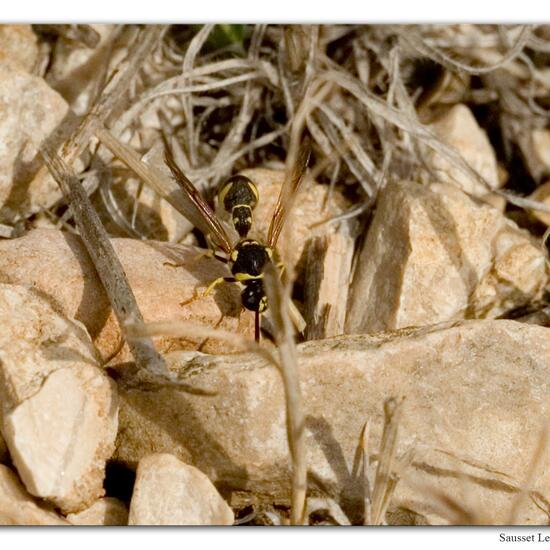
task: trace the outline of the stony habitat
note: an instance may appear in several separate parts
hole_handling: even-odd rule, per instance
[[[547,245],[550,223],[550,25],[74,25],[0,25],[0,525],[541,525],[550,523],[550,268]]]

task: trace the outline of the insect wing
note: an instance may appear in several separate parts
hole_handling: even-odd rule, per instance
[[[306,140],[301,146],[298,152],[297,159],[292,168],[290,176],[286,178],[282,186],[277,202],[269,229],[267,242],[270,248],[275,248],[277,242],[285,223],[292,208],[293,203],[297,195],[304,178],[310,154],[310,149],[309,140]]]
[[[233,250],[228,236],[222,225],[212,210],[192,183],[177,165],[170,148],[165,140],[165,161],[177,183],[179,184],[189,201],[191,207],[189,212],[182,213],[200,230],[204,233],[205,237],[209,235],[215,245],[228,254]]]

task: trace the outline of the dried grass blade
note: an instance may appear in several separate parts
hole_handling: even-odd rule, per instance
[[[377,469],[375,477],[374,486],[372,497],[372,518],[373,524],[378,525],[383,523],[386,510],[392,493],[395,487],[392,483],[392,469],[397,449],[397,441],[399,424],[402,411],[402,407],[403,399],[398,401],[394,398],[390,398],[384,404],[384,425],[379,454]]]
[[[400,33],[400,36],[414,48],[423,54],[452,71],[457,71],[457,70],[476,75],[485,74],[500,68],[515,58],[526,47],[531,35],[531,25],[523,25],[514,45],[509,50],[500,60],[492,65],[484,67],[475,67],[456,61],[439,49],[427,43],[420,33],[411,26],[407,26],[406,30]]]
[[[292,490],[291,523],[295,525],[303,525],[305,518],[305,502],[307,486],[307,470],[306,453],[304,433],[305,421],[299,378],[297,359],[297,354],[292,323],[288,311],[288,305],[290,298],[290,289],[288,284],[284,289],[274,265],[270,264],[265,272],[265,287],[275,332],[275,339],[279,354],[279,371],[282,377],[285,391],[287,422],[287,433],[292,461]]]
[[[345,71],[332,67],[330,70],[320,75],[319,79],[328,83],[332,83],[346,90],[358,99],[372,115],[379,117],[410,134],[448,160],[467,176],[484,187],[489,191],[493,191],[486,180],[466,162],[456,149],[442,142],[432,130],[418,122],[406,113],[387,105],[387,103],[376,96],[357,79],[349,76]]]
[[[140,157],[135,151],[115,137],[111,132],[101,125],[96,125],[95,132],[96,136],[104,146],[108,148],[113,155],[117,157],[140,178],[193,224],[196,225],[197,220],[195,212],[190,208],[180,188],[172,178],[154,167],[143,162]]]
[[[135,339],[130,337],[126,328],[128,323],[138,324],[144,321],[121,264],[108,238],[107,234],[84,189],[77,177],[57,153],[42,148],[42,155],[48,168],[60,187],[66,200],[73,212],[74,219],[82,239],[98,273],[119,323],[121,331],[127,342],[138,367],[154,373],[165,373],[165,365],[150,339]]]
[[[141,66],[157,45],[167,26],[154,25],[142,31],[136,40],[137,46],[121,64],[105,87],[99,99],[73,136],[67,140],[61,150],[61,156],[69,164],[83,152],[93,134],[95,124],[97,120],[104,124],[111,114],[119,105],[131,82]]]
[[[369,447],[370,423],[368,420],[363,427],[361,442],[361,445],[363,457],[363,470],[364,504],[364,525],[372,525],[372,491],[370,483],[369,474],[370,464]]]

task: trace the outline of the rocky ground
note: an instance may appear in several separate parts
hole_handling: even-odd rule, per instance
[[[376,27],[350,26],[233,26],[230,41],[222,26],[157,28],[114,25],[2,25],[0,35],[0,525],[461,524],[547,524],[550,520],[550,451],[547,447],[550,394],[549,271],[546,231],[550,222],[549,27],[504,27],[510,42],[503,47],[493,26]],[[207,297],[200,294],[214,279],[228,275],[227,266],[205,253],[206,240],[185,217],[185,198],[163,166],[161,134],[171,138],[180,166],[208,198],[230,173],[242,172],[256,183],[260,198],[250,236],[264,242],[285,176],[285,157],[307,134],[313,143],[308,172],[277,249],[293,279],[292,300],[307,324],[302,333],[290,335],[286,297],[272,290],[261,346],[254,345],[254,314],[242,309],[238,287],[223,284]],[[58,154],[88,199],[79,204],[59,187],[59,173],[49,171],[42,154]]]

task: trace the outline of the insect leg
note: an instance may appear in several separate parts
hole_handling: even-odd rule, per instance
[[[215,287],[223,282],[233,283],[238,281],[233,277],[220,277],[212,282],[207,288],[205,292],[202,294],[202,298],[207,296],[213,291]]]
[[[201,298],[207,297],[214,289],[218,285],[224,282],[231,283],[237,282],[235,278],[231,277],[220,277],[212,282],[207,288],[206,291],[201,294],[197,293],[190,299],[180,302],[180,306],[188,305],[192,303]]]
[[[219,261],[226,264],[230,262],[228,259],[215,253],[212,249],[202,251],[195,256],[189,261],[179,263],[171,262],[163,262],[163,265],[168,267],[175,268],[184,267],[191,263],[195,263],[205,257],[214,258]]]
[[[255,339],[256,343],[260,342],[261,333],[260,328],[260,315],[261,315],[259,311],[255,311]]]

